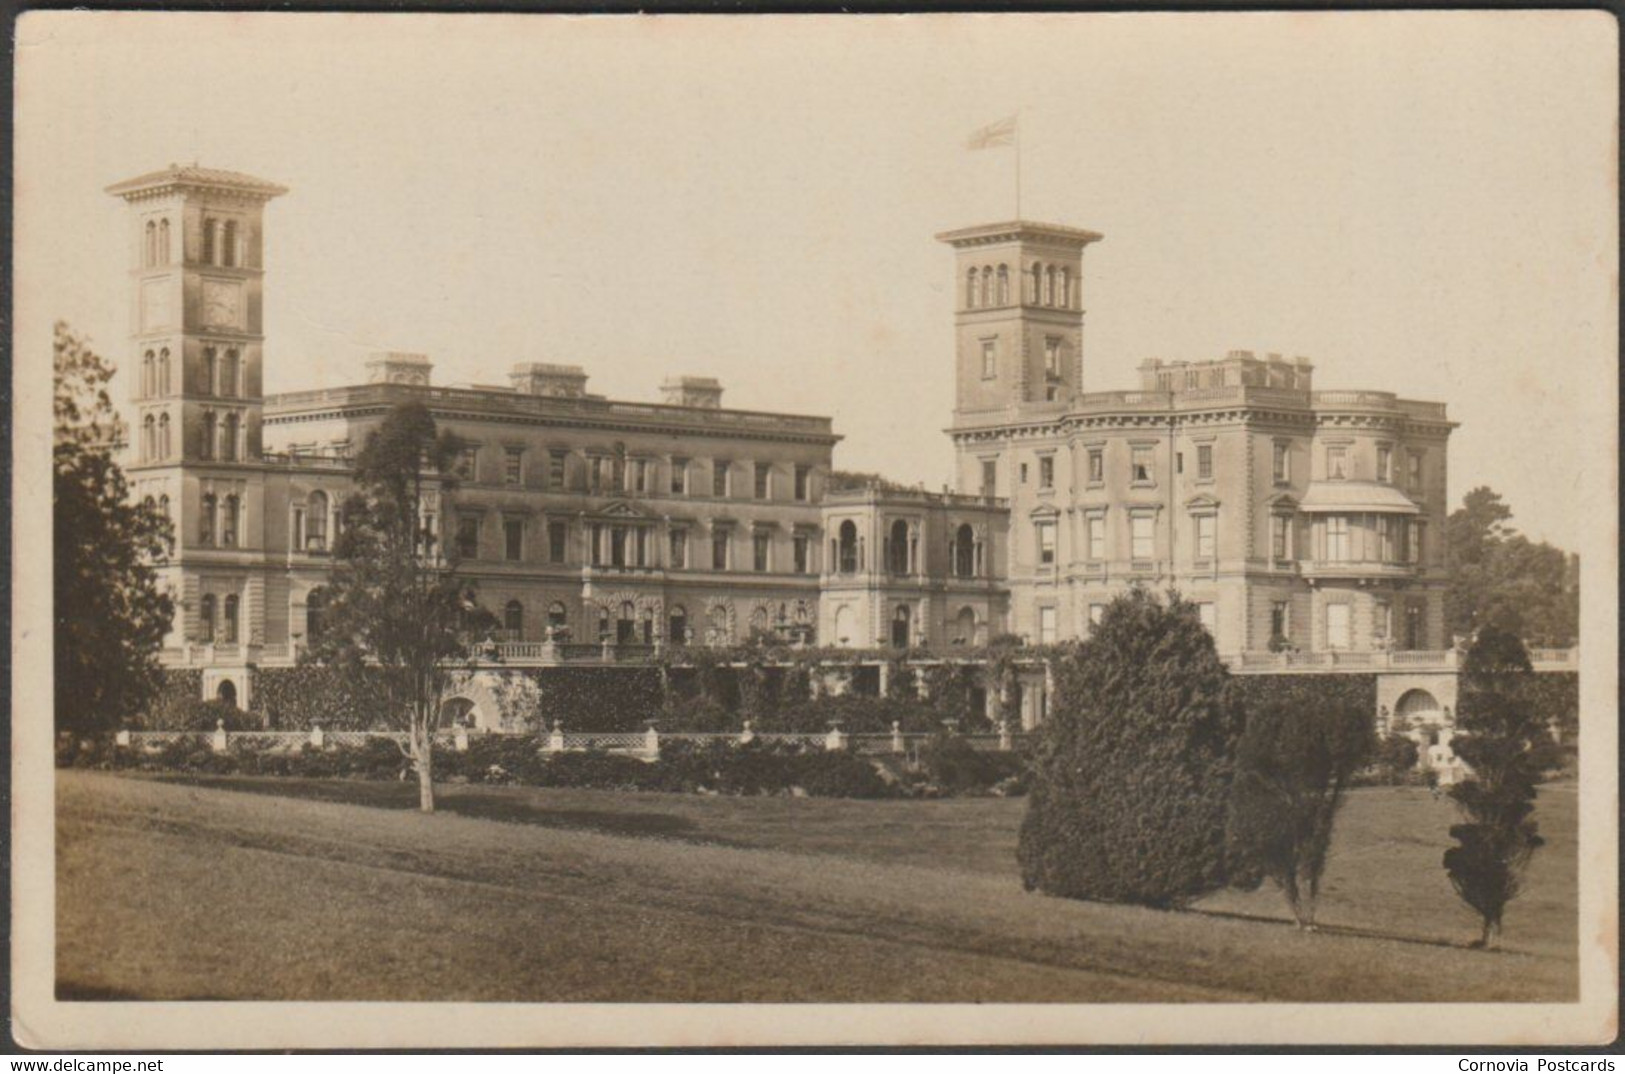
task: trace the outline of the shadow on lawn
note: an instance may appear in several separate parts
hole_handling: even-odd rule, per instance
[[[1383,940],[1400,943],[1460,950],[1483,950],[1491,954],[1515,955],[1522,957],[1538,957],[1532,953],[1514,948],[1498,947],[1487,949],[1475,948],[1470,942],[1433,938],[1356,926],[1317,923],[1314,930],[1318,934]],[[1187,908],[1187,912],[1215,918],[1296,928],[1295,923],[1287,918],[1233,911]]]
[[[550,828],[589,830],[607,834],[672,838],[696,837],[698,825],[691,819],[671,814],[551,809],[509,796],[465,792],[456,785],[436,785],[436,810],[469,818],[536,825]],[[417,782],[395,782],[181,775],[163,775],[155,778],[161,782],[239,792],[386,809],[415,810],[419,807]]]

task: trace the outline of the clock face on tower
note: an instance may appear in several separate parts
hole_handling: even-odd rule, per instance
[[[241,286],[235,281],[204,280],[202,294],[203,325],[213,328],[241,328]]]

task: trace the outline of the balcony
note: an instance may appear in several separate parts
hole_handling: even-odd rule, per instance
[[[1376,560],[1309,560],[1299,563],[1299,573],[1303,578],[1313,581],[1331,581],[1344,580],[1363,581],[1408,580],[1417,577],[1418,564]]]

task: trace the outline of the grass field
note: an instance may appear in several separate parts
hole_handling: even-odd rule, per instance
[[[1510,909],[1502,951],[1464,950],[1475,929],[1438,866],[1454,808],[1421,789],[1371,789],[1354,793],[1340,821],[1317,936],[1292,930],[1273,891],[1218,894],[1185,914],[1044,898],[1022,892],[1013,859],[1020,800],[856,801],[774,798],[742,799],[525,788],[443,787],[441,814],[417,815],[413,785],[231,778],[145,779],[65,770],[58,773],[58,979],[61,998],[592,1001],[1212,1001],[1256,999],[1389,1001],[1572,1000],[1576,992],[1575,802],[1572,786],[1544,787],[1538,817],[1549,844],[1536,855],[1525,894]]]

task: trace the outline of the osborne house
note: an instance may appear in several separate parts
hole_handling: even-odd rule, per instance
[[[731,409],[716,379],[675,374],[658,386],[658,401],[621,401],[592,393],[587,372],[572,364],[520,362],[498,384],[436,385],[429,355],[380,352],[349,387],[264,395],[265,206],[286,188],[237,172],[174,165],[107,188],[128,203],[133,363],[129,471],[135,494],[159,504],[175,524],[176,550],[161,572],[178,608],[163,662],[202,671],[204,694],[248,705],[254,668],[287,665],[322,627],[325,583],[354,453],[394,404],[417,400],[464,443],[455,489],[430,491],[423,522],[455,556],[500,628],[486,644],[493,670],[567,662],[631,663],[666,645],[733,645],[766,636],[791,644],[955,654],[1009,633],[1036,645],[1086,637],[1110,598],[1138,582],[1191,599],[1234,672],[1355,671],[1377,675],[1381,710],[1448,723],[1456,660],[1443,615],[1448,419],[1444,405],[1373,390],[1315,391],[1308,359],[1240,351],[1202,362],[1144,360],[1137,390],[1091,391],[1083,340],[1084,251],[1103,236],[1077,228],[1021,221],[972,226],[936,236],[951,249],[954,303],[956,403],[948,429],[956,467],[952,492],[832,480],[838,435],[828,417]],[[1042,683],[1023,702],[1027,724],[1043,717]]]

